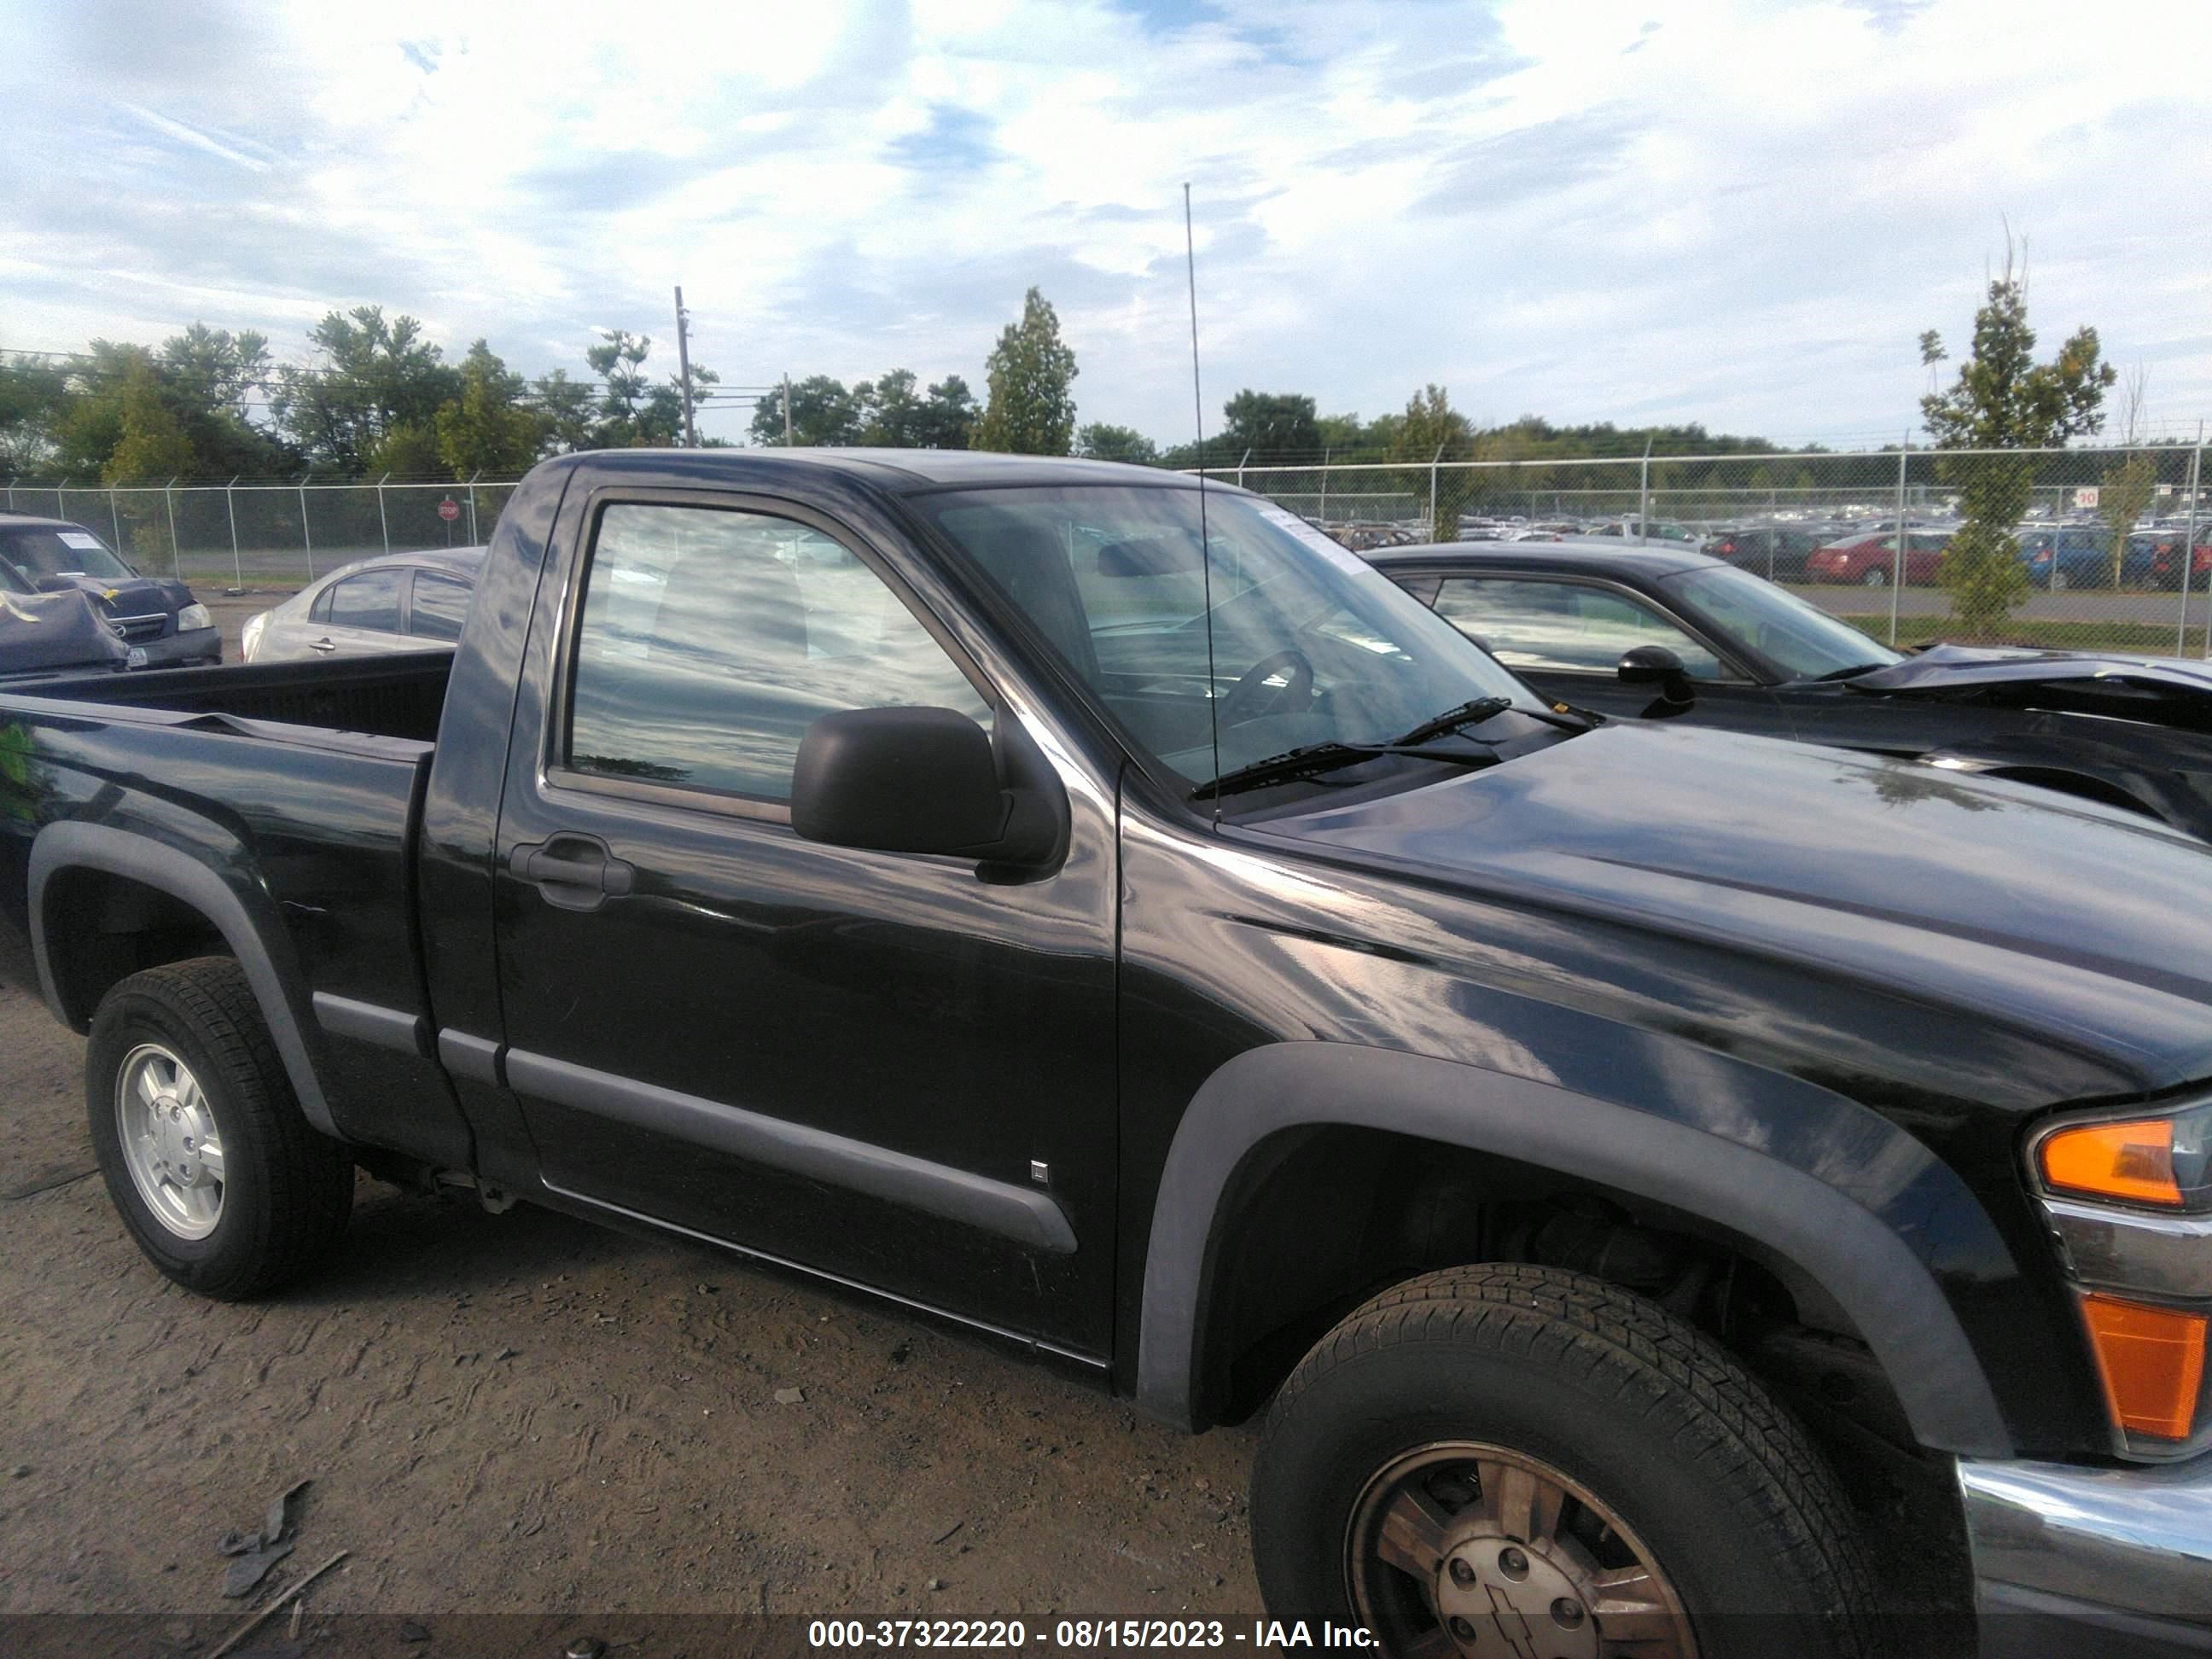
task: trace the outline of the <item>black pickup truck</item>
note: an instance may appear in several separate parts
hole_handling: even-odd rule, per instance
[[[792,452],[578,455],[539,466],[503,514],[459,647],[400,658],[100,678],[0,704],[0,902],[29,935],[44,998],[88,1042],[89,1126],[116,1208],[157,1267],[211,1297],[251,1296],[308,1269],[344,1229],[356,1169],[690,1237],[1010,1340],[1194,1430],[1267,1409],[1251,1510],[1260,1583],[1273,1614],[1365,1626],[1394,1654],[1706,1655],[1887,1651],[1897,1559],[1954,1582],[1984,1650],[2198,1651],[2212,1642],[2212,849],[2122,811],[1902,762],[1577,711],[1542,699],[1389,580],[1257,496],[1133,467],[957,453]]]

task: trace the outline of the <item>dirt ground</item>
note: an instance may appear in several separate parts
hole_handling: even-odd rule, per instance
[[[297,1552],[272,1572],[263,1601],[343,1548],[349,1559],[307,1592],[316,1613],[870,1613],[976,1616],[1051,1613],[1249,1615],[1260,1605],[1249,1566],[1245,1490],[1253,1431],[1179,1437],[1076,1383],[927,1324],[682,1244],[646,1242],[523,1206],[501,1216],[362,1181],[343,1259],[313,1284],[250,1306],[197,1300],[146,1265],[112,1213],[88,1148],[79,1040],[55,1024],[35,999],[0,988],[0,1614],[123,1613],[199,1616],[216,1632],[262,1601],[224,1601],[218,1534],[255,1526],[274,1493],[307,1478]],[[380,1652],[429,1650],[404,1631],[379,1638]]]

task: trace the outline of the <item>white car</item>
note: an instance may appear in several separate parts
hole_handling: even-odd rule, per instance
[[[294,660],[338,654],[375,654],[428,648],[458,641],[486,550],[479,546],[382,556],[341,567],[271,610],[249,617],[241,632],[241,655],[248,663]]]

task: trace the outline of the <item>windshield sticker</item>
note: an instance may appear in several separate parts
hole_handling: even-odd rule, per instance
[[[1260,516],[1296,537],[1340,568],[1352,574],[1365,576],[1378,574],[1370,564],[1346,549],[1303,518],[1272,502],[1255,501],[1253,507]]]
[[[104,544],[94,536],[81,532],[64,531],[58,532],[59,538],[65,546],[78,550],[104,550]]]

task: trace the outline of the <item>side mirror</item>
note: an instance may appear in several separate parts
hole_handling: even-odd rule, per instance
[[[793,829],[809,841],[878,851],[955,855],[992,865],[1029,866],[1055,860],[1066,832],[1064,799],[1058,811],[1034,776],[1003,780],[1002,769],[1033,774],[1036,768],[1018,763],[1004,769],[989,735],[969,716],[939,707],[885,707],[835,712],[817,719],[805,731],[796,757],[791,805]]]
[[[1651,684],[1658,688],[1659,703],[1650,714],[1677,713],[1694,703],[1694,689],[1682,662],[1672,650],[1662,646],[1638,646],[1626,652],[1619,660],[1617,676],[1624,684]]]

